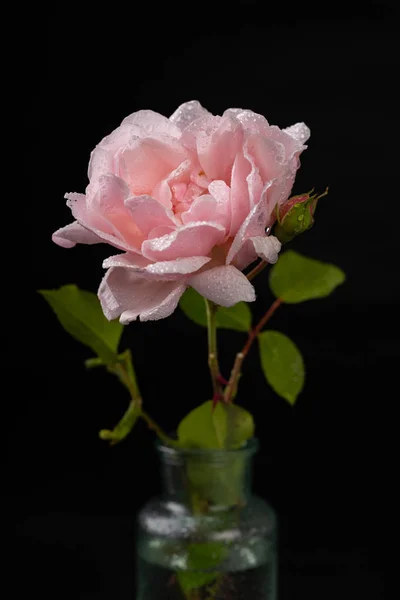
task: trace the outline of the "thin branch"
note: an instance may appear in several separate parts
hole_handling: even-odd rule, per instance
[[[132,400],[134,400],[140,409],[142,405],[142,398],[137,381],[136,375],[133,364],[131,352],[128,348],[122,355],[121,353],[122,362],[117,363],[114,368],[116,373],[119,377],[121,381],[127,388],[131,396]]]
[[[170,446],[177,446],[180,444],[175,440],[174,440],[167,435],[162,429],[145,411],[141,410],[140,417],[147,423],[148,427],[156,433],[160,440]]]
[[[245,359],[251,347],[257,336],[265,325],[270,319],[278,308],[281,305],[283,301],[281,298],[277,298],[265,314],[260,320],[254,329],[250,333],[247,341],[242,351]]]
[[[261,260],[246,276],[249,281],[250,281],[260,273],[264,270],[269,263],[265,261]]]
[[[262,329],[282,303],[282,299],[277,298],[265,314],[260,320],[254,329],[250,332],[246,343],[241,352],[237,354],[228,384],[225,390],[224,397],[225,402],[232,402],[236,394],[242,366],[243,362],[249,351],[253,343]]]
[[[205,298],[207,318],[208,338],[208,361],[213,387],[214,397],[218,397],[222,395],[218,358],[217,341],[217,337],[216,314],[218,307],[212,302],[206,299]]]
[[[232,401],[236,395],[241,368],[243,361],[245,356],[244,356],[243,352],[239,352],[236,356],[234,364],[229,381],[224,393],[224,399],[227,404]]]

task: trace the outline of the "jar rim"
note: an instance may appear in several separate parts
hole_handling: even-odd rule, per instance
[[[244,455],[253,455],[259,450],[259,441],[257,437],[251,438],[244,444],[238,448],[219,449],[215,448],[195,448],[197,447],[190,448],[170,446],[157,439],[155,444],[157,451],[164,455],[171,457],[185,456],[202,457],[208,457],[211,459],[215,458],[216,459],[225,457],[223,456]]]

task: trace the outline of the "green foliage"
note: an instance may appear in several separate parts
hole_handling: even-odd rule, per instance
[[[141,408],[135,400],[132,400],[129,405],[127,410],[119,422],[114,428],[113,430],[101,430],[99,433],[99,437],[103,440],[110,441],[110,445],[115,445],[125,439],[132,429],[141,415]]]
[[[216,317],[217,327],[227,329],[243,332],[248,332],[251,326],[251,311],[246,303],[241,302],[229,308],[218,307]],[[207,328],[207,319],[204,298],[192,288],[188,288],[180,300],[180,306],[186,316],[199,325]]]
[[[297,303],[327,296],[339,285],[345,281],[345,275],[343,271],[334,265],[303,256],[291,250],[288,250],[280,256],[279,260],[270,271],[269,282],[270,287],[275,296],[282,299],[285,303]]]
[[[258,335],[261,364],[264,374],[268,382],[275,391],[278,394],[285,399],[292,405],[296,402],[297,397],[303,388],[305,376],[305,370],[302,356],[296,345],[285,335],[276,331],[267,330]]]
[[[241,447],[247,440],[251,438],[254,432],[254,423],[252,415],[247,411],[237,405],[218,403],[213,411],[212,401],[207,401],[194,409],[184,417],[178,427],[178,438],[180,446],[188,448],[220,449],[235,448]]]
[[[203,543],[188,544],[187,565],[188,570],[177,572],[177,578],[181,587],[185,594],[211,583],[218,577],[218,567],[224,559],[227,553],[227,548],[225,543],[221,542],[207,542]]]
[[[40,290],[39,292],[47,301],[55,313],[64,329],[77,340],[91,348],[105,363],[111,364],[116,361],[118,347],[123,327],[118,321],[108,321],[102,311],[100,303],[96,295],[90,292],[81,290],[75,285],[66,285],[56,290]]]

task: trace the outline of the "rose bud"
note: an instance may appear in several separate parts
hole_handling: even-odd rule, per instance
[[[313,190],[305,194],[298,195],[291,198],[282,206],[276,210],[277,216],[277,223],[275,227],[274,234],[282,244],[290,241],[296,236],[308,230],[314,224],[314,215],[319,199],[328,194],[328,187],[321,195],[312,194]]]

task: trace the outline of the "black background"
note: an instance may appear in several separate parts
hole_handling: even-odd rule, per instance
[[[20,574],[13,583],[17,598],[29,591],[48,597],[133,599],[132,559],[134,514],[158,486],[152,436],[141,423],[126,442],[111,449],[96,436],[99,429],[112,426],[120,417],[129,398],[110,374],[84,371],[83,362],[91,353],[67,336],[35,290],[73,283],[95,292],[102,276],[101,260],[112,252],[102,245],[64,250],[51,243],[51,232],[72,220],[62,197],[66,191],[84,192],[89,154],[98,141],[130,113],[145,107],[169,115],[185,100],[197,99],[213,113],[220,114],[228,107],[250,108],[282,127],[304,120],[313,132],[293,192],[330,187],[330,195],[319,204],[315,228],[291,244],[299,252],[340,265],[347,274],[347,282],[328,299],[279,308],[270,325],[290,335],[304,353],[308,381],[294,409],[265,386],[255,350],[248,359],[240,390],[241,401],[255,414],[261,446],[254,475],[254,490],[269,500],[279,513],[281,524],[280,599],[383,598],[383,536],[389,466],[387,440],[395,394],[388,381],[398,362],[397,306],[399,299],[397,249],[399,211],[396,157],[398,132],[392,83],[399,68],[396,46],[398,15],[392,3],[281,7],[255,1],[234,3],[134,6],[127,12],[117,5],[100,9],[90,16],[61,10],[50,15],[39,44],[44,53],[25,74],[31,90],[26,102],[26,128],[34,143],[26,149],[25,172],[30,199],[28,215],[31,225],[31,286],[27,291],[31,317],[9,333],[16,352],[4,377],[14,378],[13,397],[6,405],[7,436],[4,477],[9,510],[16,527],[12,556]],[[170,431],[190,408],[210,397],[205,332],[177,312],[164,322],[131,324],[124,332],[122,347],[132,347],[147,410]],[[220,333],[222,369],[226,376],[235,352],[245,339],[239,334]],[[251,310],[260,317],[271,300],[265,272],[256,283],[260,300]]]

